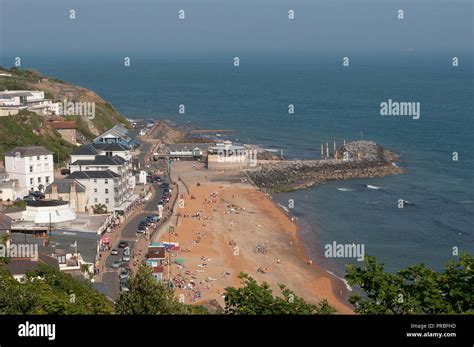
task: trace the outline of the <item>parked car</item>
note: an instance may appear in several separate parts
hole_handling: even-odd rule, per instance
[[[119,268],[121,264],[121,262],[119,261],[113,261],[111,267],[114,268]]]
[[[151,178],[151,182],[154,183],[159,183],[161,182],[161,178],[159,176],[155,176]]]
[[[124,292],[128,292],[129,290],[128,285],[127,287],[127,283],[128,279],[122,279],[124,280],[120,280],[120,291]]]
[[[149,223],[145,222],[146,221],[141,221],[138,226],[138,229],[141,230],[147,230],[148,228]]]
[[[111,251],[111,255],[118,255],[119,254],[119,250],[117,248],[113,248]]]
[[[158,221],[159,220],[158,216],[152,215],[150,215],[146,217],[146,222],[149,223],[154,223]]]
[[[123,255],[122,258],[122,262],[130,262],[131,257],[129,256],[131,255]]]
[[[161,219],[160,218],[158,215],[150,215],[146,217],[148,218],[146,219],[150,219],[153,222],[157,222]]]
[[[118,245],[119,248],[124,248],[128,246],[128,242],[126,241],[120,241]]]
[[[127,280],[129,276],[128,271],[127,271],[124,269],[122,269],[119,274],[119,278],[122,284],[122,280]],[[126,284],[126,281],[125,282]]]

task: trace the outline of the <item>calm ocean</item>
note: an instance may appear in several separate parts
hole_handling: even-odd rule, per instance
[[[392,271],[416,263],[422,262],[437,269],[453,257],[452,248],[474,253],[474,213],[473,97],[474,93],[472,55],[459,53],[460,67],[451,67],[452,54],[407,52],[395,54],[350,54],[350,67],[343,67],[340,53],[315,56],[258,55],[240,56],[241,67],[233,67],[233,55],[132,57],[130,68],[123,67],[123,57],[60,57],[54,58],[22,56],[23,64],[49,75],[92,89],[109,101],[128,117],[160,118],[204,128],[235,129],[229,139],[256,144],[269,149],[282,149],[286,157],[319,158],[320,144],[336,140],[339,146],[345,140],[370,139],[401,154],[401,165],[408,169],[406,174],[378,179],[335,182],[304,191],[278,195],[274,198],[287,207],[289,198],[294,200],[294,208],[289,211],[297,217],[301,227],[301,234],[310,253],[317,261],[339,275],[344,273],[344,264],[353,261],[346,259],[326,259],[322,257],[326,243],[364,243],[366,253],[377,256]],[[380,103],[388,100],[421,102],[421,116],[418,121],[408,117],[384,117],[380,115]],[[397,208],[398,198],[414,203],[402,209]],[[178,114],[179,104],[185,104],[186,114]],[[295,105],[295,114],[288,114],[288,104]],[[459,152],[459,161],[452,161],[453,152]]]

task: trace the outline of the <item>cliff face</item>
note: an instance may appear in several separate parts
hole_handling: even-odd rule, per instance
[[[328,181],[349,179],[356,178],[365,178],[382,177],[402,173],[406,171],[395,164],[397,160],[398,156],[390,150],[385,149],[370,141],[355,141],[347,144],[341,147],[338,152],[346,159],[330,160],[294,160],[272,161],[259,161],[259,165],[254,169],[248,171],[249,176],[259,188],[275,192],[279,192],[290,191],[312,187]]]

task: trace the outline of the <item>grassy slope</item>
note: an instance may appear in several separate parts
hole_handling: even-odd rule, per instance
[[[45,97],[54,99],[56,101],[63,101],[65,98],[68,101],[78,101],[95,102],[95,108],[96,114],[94,119],[88,119],[87,117],[69,116],[66,118],[76,120],[78,124],[78,129],[89,141],[118,123],[122,123],[127,127],[131,127],[127,121],[113,106],[91,90],[70,84],[57,79],[48,77],[47,80],[41,81],[42,75],[38,72],[31,70],[19,70],[15,68],[7,69],[0,67],[0,71],[2,70],[13,74],[15,76],[9,77],[4,77],[0,76],[0,90],[10,90],[33,89],[41,90],[45,91]]]
[[[67,159],[74,146],[63,140],[58,132],[47,125],[46,121],[43,117],[39,116],[32,112],[27,112],[23,111],[19,115],[4,117],[0,117],[0,156],[2,159],[6,151],[18,146],[35,145],[41,145],[48,149],[54,153],[54,162],[58,163],[58,155],[61,162]]]
[[[96,106],[95,110],[96,114],[94,119],[77,116],[66,116],[67,119],[76,121],[78,130],[88,141],[119,123],[129,126],[125,118],[108,103],[95,93],[87,89],[69,84],[54,78],[47,78],[47,81],[40,81],[43,76],[38,72],[30,70],[7,69],[0,67],[0,71],[12,73],[12,77],[0,77],[0,90],[18,90],[33,89],[45,91],[45,97],[60,101],[66,99],[70,101],[82,101],[95,102]],[[46,119],[31,112],[21,112],[20,115],[8,117],[0,117],[0,158],[2,158],[5,152],[17,146],[34,145],[42,145],[54,153],[55,164],[58,162],[58,155],[61,162],[67,159],[74,146],[63,140],[58,132],[50,127]]]

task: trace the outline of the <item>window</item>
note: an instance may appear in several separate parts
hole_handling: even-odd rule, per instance
[[[40,156],[37,156],[37,160],[40,160]]]
[[[48,160],[48,156],[44,156],[44,160]]]
[[[29,172],[32,173],[33,171],[33,166],[31,166],[33,165],[29,166]]]
[[[97,193],[97,188],[94,188],[94,193]]]
[[[39,184],[40,184],[42,180],[41,177],[38,177],[37,180]]]
[[[107,204],[109,204],[109,200],[107,197],[105,200],[106,205]]]
[[[98,203],[98,199],[96,197],[94,200],[95,203]]]
[[[108,194],[109,193],[109,189],[105,189],[105,194]]]
[[[30,184],[33,184],[33,180],[35,179],[31,178],[30,179]]]
[[[97,179],[94,179],[94,183],[97,183]]]
[[[46,170],[47,169],[49,168],[49,163],[45,163],[44,165]]]
[[[49,184],[50,180],[50,178],[51,177],[47,176],[45,178],[46,183]]]
[[[105,184],[108,184],[108,179],[105,179]]]

